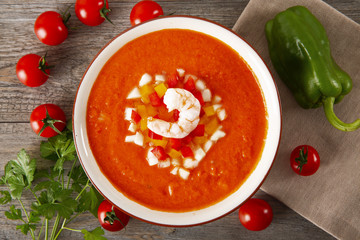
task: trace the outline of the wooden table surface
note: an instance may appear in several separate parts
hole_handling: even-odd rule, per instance
[[[118,34],[130,26],[129,16],[131,9],[137,1],[125,0],[109,0],[112,11],[110,17],[114,24],[104,23],[96,27],[91,27],[84,25],[76,18],[73,7],[69,8],[72,15],[70,22],[71,28],[67,41],[57,46],[47,46],[41,43],[34,34],[33,27],[35,20],[40,13],[50,10],[61,11],[74,2],[70,0],[0,0],[0,166],[2,175],[5,164],[10,160],[15,158],[17,153],[21,148],[25,148],[33,156],[38,156],[41,138],[32,132],[29,123],[29,117],[32,110],[37,106],[44,103],[54,103],[60,106],[65,112],[69,119],[71,116],[73,103],[77,88],[81,78],[88,65],[101,47]],[[219,220],[205,225],[188,228],[175,228],[155,226],[132,218],[126,230],[116,233],[106,233],[107,239],[330,239],[334,238],[275,199],[260,190],[254,196],[268,200],[274,211],[274,218],[272,223],[266,230],[259,232],[252,232],[247,230],[239,223],[236,211]],[[190,0],[172,1],[159,1],[166,15],[171,13],[203,17],[217,22],[229,28],[233,26],[247,4],[248,0],[223,0],[194,1]],[[19,58],[29,53],[43,54],[48,51],[48,61],[55,66],[52,70],[50,79],[43,86],[36,88],[30,88],[21,84],[15,76],[15,67]],[[329,4],[360,24],[360,0],[326,0]],[[0,239],[27,239],[20,231],[15,229],[15,222],[7,220],[3,213],[8,210],[9,205],[0,206]],[[98,225],[98,221],[89,214],[83,214],[72,224],[72,228],[84,228],[93,229]],[[81,239],[81,235],[75,232],[64,231],[59,239]]]

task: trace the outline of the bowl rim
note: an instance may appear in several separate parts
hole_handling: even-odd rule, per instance
[[[126,29],[115,36],[104,45],[96,54],[88,65],[82,76],[77,89],[73,104],[72,119],[72,123],[74,143],[79,161],[82,167],[88,178],[96,189],[104,198],[106,200],[123,212],[128,215],[141,221],[160,226],[171,227],[177,227],[177,228],[197,226],[209,223],[217,220],[235,211],[248,200],[254,196],[254,195],[260,188],[269,174],[274,164],[274,162],[277,156],[282,136],[283,119],[282,118],[282,107],[281,100],[278,88],[273,76],[268,66],[264,60],[258,52],[253,46],[237,33],[231,29],[220,24],[214,21],[204,18],[195,16],[183,15],[170,15],[166,16],[162,16],[152,19],[146,21]],[[276,149],[275,150],[274,156],[268,169],[262,180],[259,184],[249,196],[242,202],[231,210],[225,212],[219,216],[208,220],[192,224],[177,225],[154,222],[134,215],[121,208],[107,197],[105,195],[93,181],[90,175],[85,167],[82,159],[79,152],[75,130],[75,107],[77,100],[79,91],[85,77],[87,73],[95,61],[102,52],[115,40],[119,37],[137,27],[147,23],[161,19],[165,19],[167,18],[187,18],[191,19],[204,21],[222,28],[230,32],[235,35],[247,44],[256,54],[261,60],[271,77],[276,92],[277,98],[277,102],[279,105],[279,136]]]

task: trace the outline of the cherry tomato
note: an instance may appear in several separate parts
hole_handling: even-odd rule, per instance
[[[154,1],[148,0],[144,0],[139,2],[132,8],[132,10],[130,14],[130,21],[132,25],[133,26],[145,21],[155,18],[164,14],[161,6],[157,3]]]
[[[69,14],[64,17],[58,13],[53,11],[46,11],[38,16],[35,22],[34,29],[36,35],[41,42],[47,45],[53,45],[51,46],[57,45],[63,42],[67,38],[68,34],[68,29],[66,25],[65,25],[70,16]]]
[[[65,128],[66,124],[66,118],[65,114],[61,108],[56,105],[52,104],[44,104],[40,105],[33,110],[30,117],[30,123],[32,128],[34,132],[43,137],[48,137],[46,138],[52,137],[60,133]]]
[[[19,80],[25,85],[31,87],[36,87],[40,86],[46,82],[50,73],[49,67],[46,61],[46,55],[42,57],[38,55],[34,54],[28,54],[19,59],[19,60],[16,66],[16,73]]]
[[[253,198],[251,198],[240,207],[239,212],[239,219],[243,226],[249,230],[256,231],[260,231],[266,228],[271,224],[273,216],[273,212],[271,206],[265,201],[261,199]]]
[[[312,146],[306,145],[300,145],[295,148],[292,152],[290,158],[290,164],[292,169],[298,174],[304,176],[308,176],[314,174],[318,169],[320,165],[320,158],[318,153]]]
[[[75,11],[76,15],[81,22],[89,26],[96,26],[101,24],[105,19],[111,22],[107,15],[111,10],[109,8],[108,1],[106,0],[76,0],[75,7]],[[105,4],[106,2],[106,6],[104,6]]]
[[[119,231],[123,229],[128,223],[130,217],[124,213],[119,210],[106,200],[103,200],[101,204],[99,205],[98,210],[98,219],[101,225],[105,230],[112,231]]]

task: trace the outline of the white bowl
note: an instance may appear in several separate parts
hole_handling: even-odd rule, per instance
[[[252,47],[234,32],[213,22],[203,19],[184,16],[169,16],[155,19],[141,24],[126,30],[111,41],[99,52],[90,65],[85,73],[79,86],[74,105],[73,116],[73,120],[74,138],[79,158],[82,165],[90,180],[100,193],[120,209],[132,216],[145,221],[156,224],[170,226],[186,226],[197,225],[217,219],[233,211],[248,199],[257,191],[267,175],[272,165],[277,152],[281,133],[281,110],[279,97],[277,89],[273,79],[267,67],[261,58]],[[257,77],[265,99],[268,115],[268,130],[265,141],[265,145],[259,162],[256,168],[240,188],[235,192],[221,201],[209,207],[191,212],[175,213],[153,210],[139,204],[129,199],[113,187],[113,186],[100,170],[89,146],[86,124],[86,107],[91,89],[100,71],[109,58],[128,42],[141,36],[152,32],[164,29],[173,29],[175,28],[192,30],[207,34],[220,40],[234,49],[247,63]]]

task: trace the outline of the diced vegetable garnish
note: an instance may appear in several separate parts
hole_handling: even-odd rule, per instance
[[[201,106],[205,105],[204,104],[204,101],[202,95],[202,93],[198,91],[194,90],[193,93],[194,97],[198,100]]]
[[[164,148],[165,150],[166,145],[167,147],[168,141],[169,140],[161,140],[151,139],[151,141],[154,145],[155,146],[160,146]]]
[[[147,160],[150,166],[152,166],[158,164],[158,162],[159,162],[157,157],[152,153],[153,148],[150,148],[147,155]]]
[[[212,146],[214,142],[210,140],[208,140],[204,145],[204,151],[207,152],[209,151]]]
[[[197,79],[198,78],[194,75],[190,74],[185,74],[184,77],[184,83],[186,83],[190,77],[191,78],[194,80],[194,83]]]
[[[148,136],[152,139],[161,140],[164,138],[162,136],[155,133],[149,129],[148,132]]]
[[[154,107],[150,105],[147,105],[146,108],[147,116],[155,116],[157,113],[157,109]]]
[[[211,136],[210,140],[215,141],[216,141],[221,138],[225,136],[226,135],[225,132],[224,132],[220,130],[216,130],[212,136]]]
[[[159,161],[158,163],[158,167],[161,168],[166,168],[171,166],[171,164],[170,159],[166,159],[165,161]]]
[[[188,169],[192,169],[198,166],[199,162],[200,161],[194,160],[191,158],[185,158],[183,162],[183,166]]]
[[[205,130],[205,125],[203,124],[198,124],[198,126],[191,132],[191,136],[196,137],[196,136],[199,137],[204,136]]]
[[[205,81],[203,81],[199,79],[198,79],[195,84],[196,88],[197,89],[201,91],[205,89],[206,87],[205,83],[203,82]]]
[[[207,106],[209,107],[205,107],[203,108],[206,115],[207,116],[209,117],[215,115],[216,111],[215,113],[213,106]]]
[[[171,149],[168,154],[169,154],[170,157],[174,159],[177,159],[181,157],[181,153],[178,151],[174,149]]]
[[[186,136],[186,137],[181,139],[182,143],[185,145],[189,144],[192,140],[193,137],[190,135]]]
[[[129,135],[131,136],[126,136],[125,138],[125,142],[134,142],[135,138],[135,135]]]
[[[157,107],[161,105],[162,103],[162,101],[158,95],[157,92],[154,92],[150,94],[149,97],[150,102],[152,106]]]
[[[144,86],[140,88],[141,99],[145,104],[149,104],[150,103],[149,96],[150,94],[154,92],[154,91],[152,87],[148,85],[144,85]]]
[[[173,88],[176,87],[177,83],[178,85],[179,80],[179,76],[175,74],[171,75],[169,78],[168,76],[167,83],[169,88]]]
[[[203,149],[199,147],[199,148],[194,151],[194,156],[197,161],[201,161],[205,156],[206,154]]]
[[[227,115],[225,109],[221,109],[221,110],[217,112],[217,115],[220,121],[222,121],[226,119]]]
[[[208,137],[202,136],[200,137],[194,137],[192,141],[197,145],[201,145],[205,143],[208,139]]]
[[[136,145],[143,146],[144,142],[144,138],[142,134],[138,132],[136,132],[134,142]]]
[[[187,73],[182,69],[177,69],[177,73],[167,76],[165,72],[155,75],[155,82],[153,77],[146,73],[142,76],[139,82],[139,88],[135,87],[128,95],[129,99],[135,99],[141,98],[141,102],[138,100],[134,100],[132,107],[125,108],[125,120],[131,121],[128,130],[136,134],[125,137],[125,142],[131,142],[143,147],[148,151],[146,158],[150,166],[157,165],[158,168],[167,168],[173,166],[169,171],[172,175],[177,175],[186,180],[191,172],[186,169],[192,169],[198,166],[214,143],[226,135],[222,128],[221,121],[225,120],[227,116],[226,112],[221,103],[222,99],[217,95],[213,96],[211,92],[206,86],[205,81],[197,78],[198,77]],[[178,125],[180,118],[187,117],[186,113],[181,113],[176,109],[169,112],[168,108],[163,101],[164,96],[168,89],[175,87],[180,88],[182,87],[193,94],[200,104],[200,120],[196,127],[185,138],[172,138],[164,137],[150,130],[147,125],[149,117],[160,119],[166,122],[175,133],[182,130]],[[169,194],[171,195],[173,190],[169,184]]]
[[[202,91],[202,94],[204,102],[210,102],[211,100],[212,95],[210,90],[208,89],[206,89]]]
[[[158,82],[165,82],[166,79],[164,75],[162,74],[156,74],[155,77],[155,81]]]
[[[205,125],[205,130],[207,134],[212,135],[219,127],[220,126],[217,118],[213,118],[210,122]]]
[[[168,189],[169,195],[172,196],[173,191],[171,186],[169,184]]]
[[[142,118],[140,121],[140,127],[141,131],[143,131],[144,132],[147,128],[147,119],[146,118]]]
[[[163,83],[160,84],[155,87],[154,88],[154,89],[160,98],[162,98],[165,94],[167,90],[167,88],[165,84]]]
[[[216,103],[220,103],[222,99],[220,96],[216,95],[215,95],[213,99],[213,102]]]
[[[159,146],[157,146],[150,151],[160,160],[165,160],[167,157],[167,155],[163,147]]]
[[[178,151],[180,150],[182,143],[180,139],[176,139],[173,138],[169,139],[169,141],[170,147]]]
[[[131,117],[131,118],[136,124],[140,122],[141,118],[141,117],[136,111],[132,110]]]
[[[184,158],[193,158],[194,156],[194,154],[191,148],[187,146],[183,146],[180,150]]]
[[[141,97],[141,95],[139,90],[136,86],[132,91],[131,90],[127,97],[127,99],[136,99]]]
[[[185,70],[180,68],[175,69],[177,70],[179,77],[184,77],[185,75]]]
[[[171,165],[176,166],[180,166],[180,162],[179,159],[172,159],[171,161]]]
[[[132,117],[132,111],[136,109],[135,108],[131,108],[127,107],[126,109],[125,107],[125,115],[124,113],[125,117],[124,116],[125,120],[130,121],[132,120],[131,115]]]
[[[174,175],[177,175],[179,169],[180,168],[176,166],[176,167],[173,168],[170,173]]]
[[[139,85],[141,87],[148,84],[152,81],[152,76],[150,74],[146,73],[144,74],[143,74],[140,80]]]
[[[215,104],[213,105],[214,111],[216,111],[222,107],[222,105],[220,104]]]
[[[138,105],[137,108],[137,113],[143,118],[147,118],[148,114],[147,113],[147,107],[144,105]]]
[[[137,129],[137,127],[134,123],[130,123],[128,130],[131,132],[135,133]]]
[[[187,80],[184,85],[184,89],[189,91],[191,92],[195,90],[195,83],[194,79],[190,76]]]
[[[182,168],[179,168],[178,173],[179,171],[179,175],[182,179],[187,180],[189,176],[190,172],[189,171]]]

